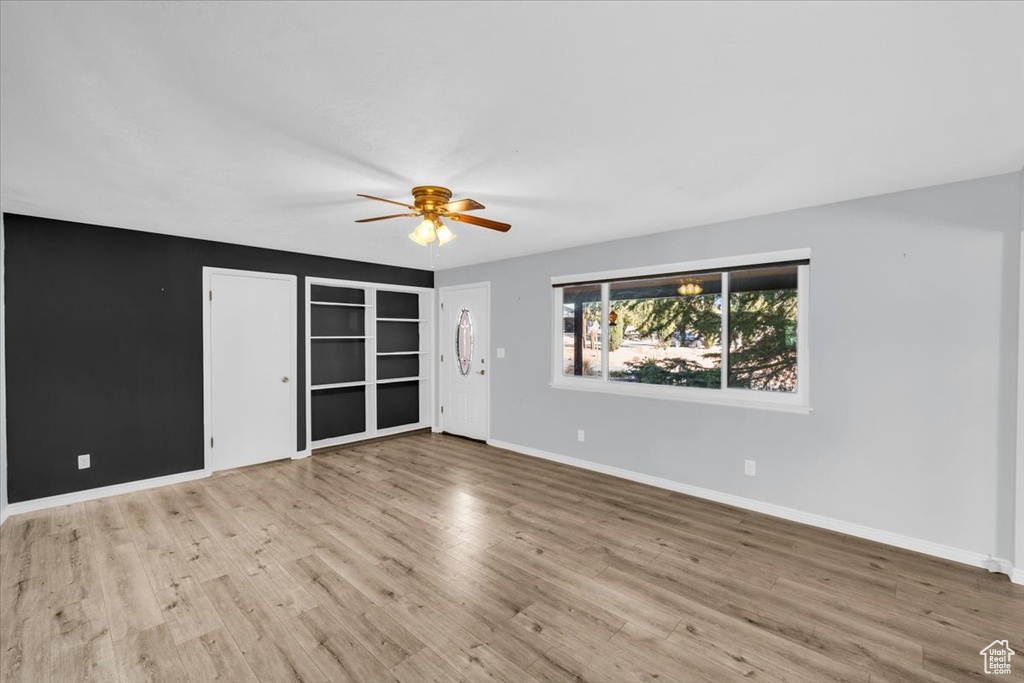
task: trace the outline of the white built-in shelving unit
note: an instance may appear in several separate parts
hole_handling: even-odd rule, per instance
[[[433,289],[318,278],[306,278],[306,330],[307,440],[310,448],[320,448],[428,427],[433,410],[432,372],[429,362],[433,335],[431,314],[433,310]]]

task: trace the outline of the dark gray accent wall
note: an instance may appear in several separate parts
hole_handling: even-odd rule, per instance
[[[303,276],[433,287],[432,272],[4,213],[5,234],[7,401],[9,503],[199,469],[204,466],[203,428],[202,267],[207,266],[299,275],[298,360],[300,387],[305,385]],[[305,392],[299,391],[297,450],[305,449]],[[91,469],[77,470],[76,455],[90,453]]]

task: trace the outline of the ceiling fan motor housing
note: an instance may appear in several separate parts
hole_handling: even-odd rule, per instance
[[[438,186],[418,186],[413,188],[412,193],[414,200],[414,205],[421,211],[433,213],[437,211],[437,207],[445,205],[451,200],[452,194],[451,190]]]

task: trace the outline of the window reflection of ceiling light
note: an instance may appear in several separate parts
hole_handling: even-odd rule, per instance
[[[698,295],[703,292],[703,288],[696,282],[691,280],[687,280],[682,282],[677,290],[678,294],[682,296],[689,296]]]

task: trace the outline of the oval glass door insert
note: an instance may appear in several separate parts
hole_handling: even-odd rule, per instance
[[[458,360],[458,366],[460,374],[464,376],[468,375],[472,369],[473,347],[474,343],[472,322],[469,310],[463,307],[460,314],[457,326],[456,337],[456,356]]]

